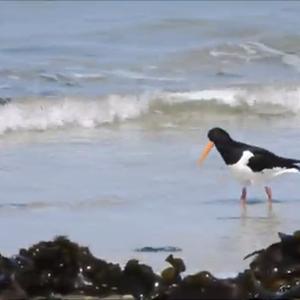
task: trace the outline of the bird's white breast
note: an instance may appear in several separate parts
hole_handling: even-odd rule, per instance
[[[285,168],[277,167],[270,169],[265,169],[261,171],[257,172],[252,171],[252,169],[247,165],[250,158],[254,156],[252,152],[248,150],[243,152],[241,157],[237,163],[228,166],[233,175],[241,184],[245,186],[255,184],[263,184],[273,178],[279,175],[286,173],[291,173],[300,172],[294,168]]]

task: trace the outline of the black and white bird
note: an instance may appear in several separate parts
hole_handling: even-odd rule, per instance
[[[215,146],[234,176],[242,185],[241,201],[246,202],[247,194],[247,186],[255,184],[263,184],[269,201],[272,201],[272,190],[267,184],[271,179],[277,176],[288,173],[300,173],[300,167],[296,164],[300,164],[300,160],[281,157],[265,149],[233,140],[227,132],[220,128],[214,128],[208,131],[208,137],[209,141],[198,160],[200,164],[205,160],[211,149]]]

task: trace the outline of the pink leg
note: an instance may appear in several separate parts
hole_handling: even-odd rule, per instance
[[[272,191],[270,187],[266,186],[265,187],[265,191],[267,195],[269,203],[270,202],[272,202]]]
[[[243,187],[242,192],[240,199],[243,204],[247,203],[246,202],[247,195],[247,191],[246,187]]]

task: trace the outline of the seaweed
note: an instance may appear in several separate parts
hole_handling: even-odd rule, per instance
[[[95,257],[88,248],[71,241],[67,237],[61,236],[55,238],[51,241],[42,241],[26,249],[22,248],[17,255],[10,257],[0,256],[0,300],[41,299],[84,299],[84,297],[108,297],[121,300],[123,294],[125,298],[166,300],[185,299],[290,299],[300,298],[300,232],[296,231],[293,235],[279,233],[279,242],[275,243],[264,249],[254,251],[245,257],[245,259],[253,257],[247,269],[232,278],[219,279],[207,271],[202,271],[195,274],[183,276],[186,269],[184,261],[170,254],[166,259],[170,266],[165,268],[160,275],[156,274],[150,266],[141,263],[134,259],[128,261],[123,269],[118,265]]]

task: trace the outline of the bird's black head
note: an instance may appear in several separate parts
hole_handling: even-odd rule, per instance
[[[200,164],[204,161],[213,147],[216,146],[217,149],[221,154],[224,159],[223,154],[226,150],[230,144],[231,146],[234,142],[226,131],[220,128],[213,128],[209,130],[208,135],[209,141],[199,157],[198,162]]]
[[[215,144],[218,144],[223,143],[221,144],[227,143],[231,141],[233,141],[232,140],[229,134],[224,130],[216,127],[209,130],[208,135],[209,140]]]

